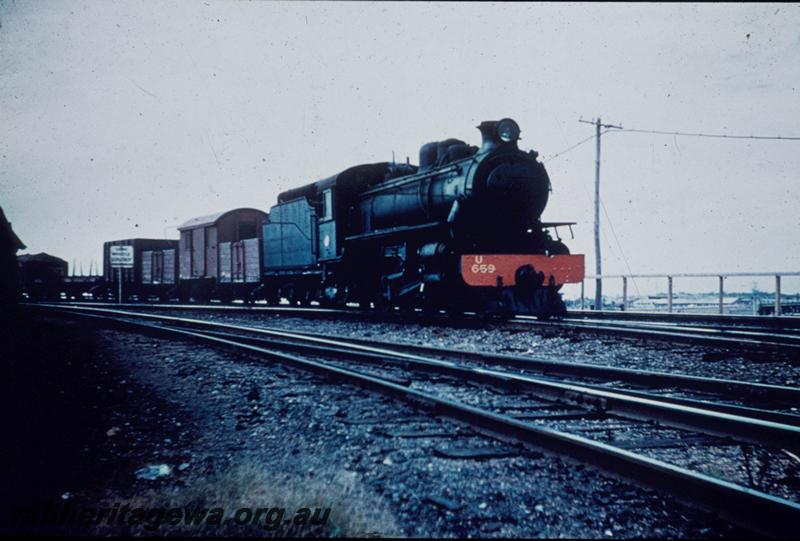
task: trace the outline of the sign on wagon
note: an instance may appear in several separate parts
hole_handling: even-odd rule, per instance
[[[120,303],[123,301],[122,290],[122,268],[134,268],[134,251],[133,246],[111,245],[109,253],[111,267],[118,269],[118,291],[117,302]]]
[[[127,246],[115,245],[110,247],[110,260],[112,268],[133,268],[134,264],[134,253],[133,246]]]

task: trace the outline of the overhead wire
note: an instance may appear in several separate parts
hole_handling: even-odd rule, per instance
[[[549,157],[542,162],[546,163],[574,149],[591,140],[595,138],[595,135],[592,135],[565,149]],[[602,132],[601,131],[601,135],[606,133],[611,130],[606,130]]]
[[[710,134],[698,133],[694,133],[674,131],[649,130],[629,128],[622,128],[618,131],[623,131],[636,133],[657,134],[662,135],[685,136],[715,138],[738,139],[772,140],[800,141],[800,137],[790,136],[769,136],[747,135]]]
[[[607,129],[600,133],[601,136],[611,131],[625,131],[633,133],[638,133],[663,135],[712,138],[735,139],[764,140],[795,141],[800,141],[800,137],[792,136],[771,136],[753,135],[697,133],[676,131],[650,130],[631,128],[624,128],[620,127],[615,130]],[[608,222],[621,256],[629,273],[633,274],[627,258],[622,247],[614,228],[613,223],[602,199],[600,199],[600,205],[602,206],[605,217]],[[561,151],[543,160],[543,163],[547,163],[575,149],[591,140],[596,138],[598,135],[592,135],[583,139]],[[641,296],[638,286],[634,278],[632,281],[637,294]],[[677,149],[677,140],[674,141]]]

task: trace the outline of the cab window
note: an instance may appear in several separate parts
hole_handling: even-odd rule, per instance
[[[329,220],[333,219],[333,204],[332,189],[328,189],[323,191],[323,204],[321,220]]]

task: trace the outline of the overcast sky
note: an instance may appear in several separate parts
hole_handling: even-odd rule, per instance
[[[800,6],[793,4],[527,4],[305,3],[206,1],[0,1],[0,204],[30,252],[47,252],[84,265],[101,260],[104,240],[133,237],[176,238],[175,226],[193,217],[245,205],[268,210],[280,191],[330,175],[358,163],[410,158],[416,164],[420,144],[452,136],[479,143],[478,122],[510,116],[522,127],[521,147],[537,149],[545,160],[593,133],[593,127],[577,121],[594,117],[629,128],[748,135],[800,136]],[[800,271],[800,141],[727,140],[621,132],[603,136],[602,183],[604,272]],[[592,140],[546,163],[554,189],[544,219],[576,221],[572,251],[587,254],[587,268],[593,270],[592,205],[595,149]]]

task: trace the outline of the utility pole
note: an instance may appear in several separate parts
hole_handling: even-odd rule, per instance
[[[594,216],[595,265],[596,269],[595,310],[602,310],[602,280],[600,277],[602,274],[600,241],[600,227],[599,223],[600,217],[599,211],[600,199],[600,176],[601,132],[601,128],[612,129],[623,129],[622,126],[603,124],[600,117],[595,120],[590,122],[579,118],[579,122],[595,125],[596,131],[596,148],[595,181]]]

